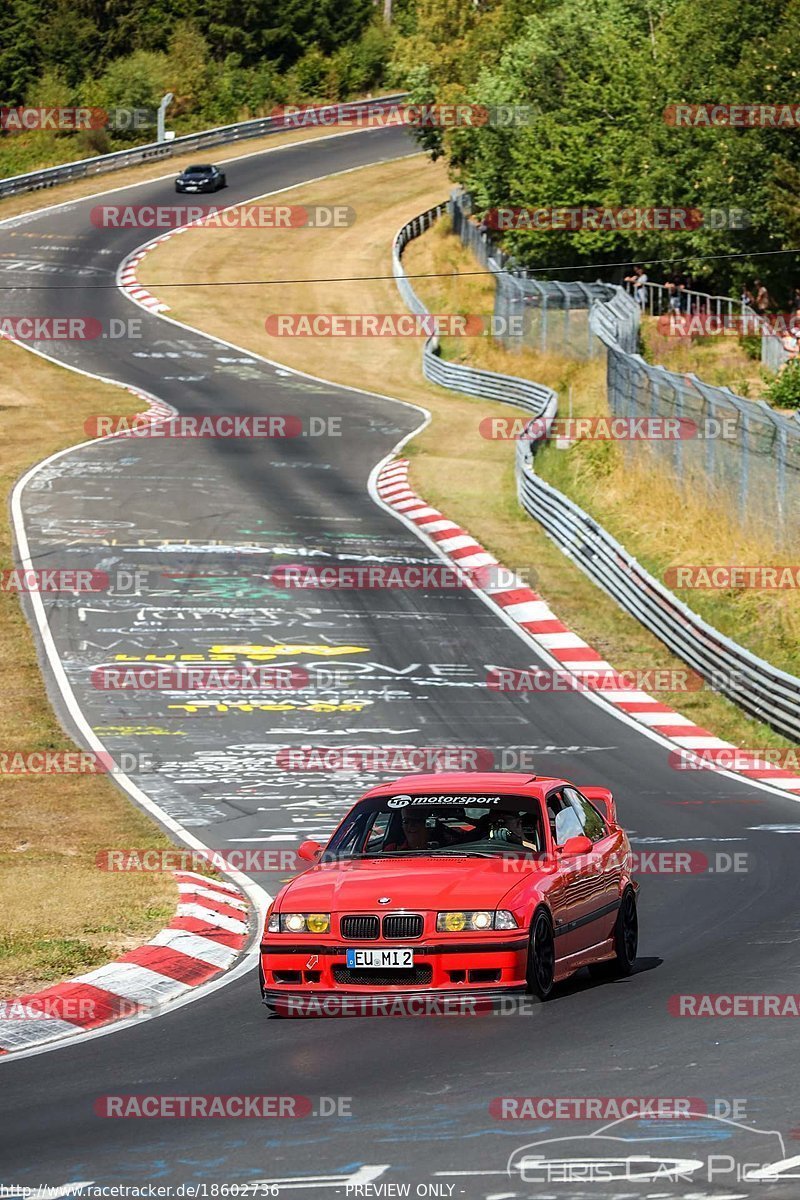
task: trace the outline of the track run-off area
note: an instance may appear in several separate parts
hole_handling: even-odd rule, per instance
[[[469,590],[290,590],[269,581],[274,567],[299,562],[332,565],[436,563],[434,551],[377,499],[376,468],[426,421],[415,406],[325,382],[321,354],[304,376],[136,307],[115,285],[118,265],[147,238],[140,229],[97,228],[90,219],[96,196],[0,222],[1,313],[141,321],[141,337],[41,343],[37,348],[68,366],[129,385],[188,416],[288,414],[302,424],[302,436],[261,439],[109,439],[81,444],[32,470],[19,490],[16,519],[35,566],[127,572],[140,586],[50,603],[34,630],[50,644],[44,672],[64,726],[86,745],[86,727],[113,756],[130,751],[159,765],[128,776],[132,798],[151,802],[165,827],[215,849],[294,850],[305,837],[324,841],[347,808],[380,774],[284,770],[275,751],[300,746],[485,746],[510,765],[522,747],[538,772],[611,788],[634,848],[746,854],[747,870],[641,877],[639,969],[626,980],[597,986],[581,974],[548,1002],[509,1017],[271,1021],[260,1005],[255,967],[157,1018],[0,1063],[0,1183],[17,1187],[114,1186],[188,1186],[183,1195],[225,1195],[211,1187],[261,1184],[261,1194],[523,1197],[797,1197],[798,1181],[741,1182],[736,1163],[785,1163],[784,1175],[800,1177],[798,1114],[787,1110],[800,1050],[797,1019],[680,1017],[671,998],[684,994],[793,994],[800,966],[800,877],[793,831],[800,831],[797,801],[730,776],[673,770],[667,745],[596,699],[577,692],[520,695],[487,689],[486,670],[495,664],[524,668],[538,661],[532,643]],[[677,1165],[582,1187],[537,1176],[533,1144],[568,1137],[563,1156],[585,1158],[598,1144],[585,1139],[608,1124],[574,1105],[573,1119],[510,1118],[501,1097],[692,1099],[699,1114],[691,1120],[656,1121],[645,1115],[603,1134],[641,1139],[634,1153]],[[317,139],[227,162],[226,205],[411,153],[414,147],[401,127]],[[118,657],[283,665],[308,672],[308,686],[282,695],[218,698],[93,688],[92,670]],[[294,1119],[115,1118],[104,1114],[103,1097],[212,1095],[307,1097]],[[172,175],[113,192],[114,204],[175,204]],[[251,873],[252,897],[262,905],[287,876],[278,871]],[[719,1155],[713,1178],[693,1176],[690,1163]]]

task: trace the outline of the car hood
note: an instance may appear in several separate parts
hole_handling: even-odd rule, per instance
[[[311,912],[390,911],[394,909],[492,909],[524,879],[529,879],[538,873],[534,865],[526,866],[522,874],[501,859],[473,859],[452,857],[447,859],[389,859],[378,861],[355,860],[317,865],[289,883],[279,898],[279,910]],[[390,897],[390,904],[378,906],[380,897]]]

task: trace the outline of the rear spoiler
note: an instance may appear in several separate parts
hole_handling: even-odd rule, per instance
[[[588,800],[604,811],[607,818],[610,823],[616,825],[617,821],[616,809],[612,793],[609,789],[603,787],[593,786],[588,787],[583,787],[579,790]]]

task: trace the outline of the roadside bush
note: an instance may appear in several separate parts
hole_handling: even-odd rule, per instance
[[[785,408],[800,409],[800,360],[795,360],[788,363],[769,386],[767,395],[770,402],[776,407]]]

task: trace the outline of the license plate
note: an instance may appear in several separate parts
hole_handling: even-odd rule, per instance
[[[348,968],[378,969],[387,968],[412,968],[414,963],[414,954],[412,949],[399,948],[383,949],[369,948],[371,949],[346,949],[346,964]]]

